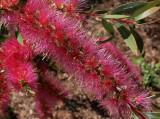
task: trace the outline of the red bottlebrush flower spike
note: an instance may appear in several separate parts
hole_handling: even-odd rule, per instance
[[[114,85],[114,81],[109,78],[105,80],[103,84],[105,88],[105,90],[107,93],[108,94],[113,93],[115,84]]]
[[[1,52],[0,55],[0,112],[1,116],[3,116],[5,112],[6,107],[7,109],[7,104],[10,98],[11,93],[10,95],[11,90],[9,89],[10,85],[9,87],[9,82],[7,82],[7,81],[4,74],[5,72],[3,68],[2,67],[3,56]]]
[[[145,108],[143,109],[150,110],[151,110],[151,103],[148,103],[152,101],[151,100],[149,96],[150,93],[146,92],[142,92],[144,93],[140,93],[136,98],[135,96],[135,103],[140,106],[143,107]]]
[[[29,58],[30,60],[32,56],[33,58],[33,54],[27,46],[24,46],[20,45],[16,39],[9,39],[6,43],[2,45],[3,55],[4,55],[3,64],[4,70],[6,71],[6,75],[8,82],[12,84],[18,90],[24,86],[28,85],[29,86],[34,89],[36,88],[36,84],[35,84],[37,79],[37,75],[35,73],[34,67],[30,61],[29,63]]]
[[[128,66],[124,68],[128,68],[126,69],[128,72],[132,72],[135,74],[131,74],[134,76],[135,83],[137,80],[139,83],[140,77],[141,77],[139,72],[137,70],[129,60],[127,60],[127,57],[123,55],[123,54],[118,51],[118,49],[109,42],[102,44],[101,45],[107,49],[107,51],[113,52],[112,53],[115,58],[117,58],[122,62],[123,62],[124,65],[126,65]],[[106,40],[104,38],[100,38],[100,40]]]
[[[63,101],[65,100],[63,99],[67,97],[69,93],[68,91],[64,91],[64,89],[60,83],[54,75],[53,73],[46,69],[45,64],[43,64],[40,74],[40,78],[36,93],[36,98],[35,96],[36,103],[36,107],[38,114],[41,119],[44,119],[48,117],[52,117],[52,107],[54,107],[56,103],[60,100],[64,100]]]
[[[114,98],[110,99],[106,101],[105,100],[103,104],[102,102],[99,106],[104,106],[104,105],[106,106],[102,108],[107,109],[106,112],[107,110],[110,114],[111,115],[114,117],[119,117],[119,115],[117,115],[119,112],[119,105],[118,107],[119,103],[118,105],[118,99],[117,98]]]
[[[0,76],[0,114],[3,115],[4,114],[7,107],[7,104],[10,99],[10,95],[12,95],[10,93],[9,84],[2,74]]]
[[[45,116],[51,117],[51,107],[55,105],[53,101],[64,100],[62,99],[68,95],[54,77],[52,73],[45,68],[38,65],[37,62],[33,66],[33,59],[37,61],[36,56],[41,56],[56,62],[56,65],[61,67],[71,75],[75,74],[75,77],[80,84],[84,87],[88,93],[93,94],[95,98],[101,103],[100,105],[110,113],[113,117],[120,118],[131,118],[132,111],[140,117],[144,117],[141,112],[142,108],[150,109],[150,101],[147,93],[144,94],[140,84],[140,75],[127,58],[114,47],[110,42],[102,45],[97,44],[98,38],[91,38],[83,28],[81,19],[77,19],[77,15],[69,14],[72,12],[76,14],[76,10],[83,0],[53,0],[52,2],[49,0],[28,0],[25,6],[19,11],[14,9],[9,12],[4,12],[2,18],[2,22],[6,25],[9,30],[16,26],[23,38],[24,46],[20,45],[15,38],[7,40],[2,46],[2,49],[4,57],[2,66],[6,72],[7,81],[12,84],[15,88],[20,89],[25,85],[29,86],[36,91],[36,99],[37,111],[41,118],[45,118]],[[39,80],[34,68],[36,65],[39,72]]]
[[[19,1],[20,0],[1,0],[0,3],[0,10],[1,8],[5,9],[12,6],[17,4]]]
[[[77,8],[81,5],[84,4],[84,0],[53,0],[53,1],[57,7],[59,7],[63,9],[64,9],[64,8],[68,10],[66,11],[71,11],[76,9]]]

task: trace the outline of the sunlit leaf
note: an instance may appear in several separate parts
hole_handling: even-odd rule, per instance
[[[137,115],[133,114],[133,119],[139,119],[139,117]]]
[[[134,37],[136,41],[136,43],[140,52],[142,55],[143,57],[145,53],[144,48],[144,43],[140,35],[131,27],[130,26],[130,30]]]
[[[142,7],[148,3],[136,2],[134,3],[130,3],[122,5],[112,11],[111,14],[117,14],[128,13],[132,13],[136,10]]]
[[[140,57],[141,58],[137,58],[133,60],[133,63],[137,63],[140,64],[143,60],[144,62],[144,58]]]
[[[99,33],[98,31],[96,34],[97,37],[100,37],[101,35],[100,31]]]
[[[133,19],[141,14],[147,10],[155,6],[160,4],[160,1],[154,1],[147,3],[145,6],[137,10],[131,15],[130,19],[132,19],[133,17]]]
[[[154,113],[155,112],[151,113],[145,113],[146,116],[150,119],[160,119],[160,112]]]
[[[30,94],[34,94],[36,93],[32,90],[27,90]]]
[[[141,14],[139,16],[135,17],[135,21],[137,21],[145,18],[158,11],[159,9],[160,11],[160,7],[153,7],[147,10]]]
[[[127,15],[104,15],[100,17],[104,18],[108,18],[115,19],[126,18],[130,17]]]
[[[107,32],[111,34],[112,35],[114,35],[114,29],[112,25],[113,24],[111,24],[104,19],[102,21],[103,25]]]
[[[155,67],[160,68],[160,62],[156,64]]]
[[[23,44],[23,39],[21,34],[19,32],[17,35],[17,40],[22,46]]]
[[[136,41],[133,35],[134,34],[130,34],[132,33],[125,27],[119,23],[116,22],[115,24],[119,32],[126,43],[133,52],[133,53],[137,55],[138,54]]]

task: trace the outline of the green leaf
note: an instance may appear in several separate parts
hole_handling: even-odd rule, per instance
[[[27,90],[30,94],[34,94],[36,93],[32,90]]]
[[[143,63],[141,62],[144,61],[144,58],[140,57],[141,58],[137,58],[133,60],[133,63],[138,63],[139,64]]]
[[[155,71],[158,72],[160,71],[160,62],[156,64],[155,65]]]
[[[19,32],[17,35],[17,40],[23,47],[23,39],[21,34]]]
[[[133,114],[133,119],[139,119],[139,117],[137,115]]]
[[[103,10],[101,11],[97,11],[96,14],[104,14],[108,12],[108,11]]]
[[[160,1],[154,1],[147,3],[145,6],[137,10],[131,15],[130,19],[133,19],[141,14],[147,10],[155,6],[160,4]]]
[[[114,38],[112,37],[109,38],[103,41],[99,41],[96,43],[100,44],[108,42],[112,40]]]
[[[145,18],[156,12],[160,9],[160,7],[153,7],[147,10],[141,14],[139,16],[135,17],[135,21],[137,21]]]
[[[94,6],[90,11],[89,13],[93,13],[95,9]]]
[[[100,31],[99,33],[98,31],[96,34],[97,37],[100,37],[101,35]]]
[[[145,113],[146,116],[150,119],[160,119],[160,112],[156,112],[158,113],[154,112],[152,113]]]
[[[103,18],[108,18],[115,19],[128,18],[130,16],[126,15],[104,15],[100,17]]]
[[[114,29],[112,25],[113,24],[111,24],[104,19],[103,18],[102,23],[107,32],[111,34],[112,35],[114,35]]]
[[[133,35],[132,33],[131,35],[131,33],[127,28],[120,24],[121,23],[116,22],[115,24],[119,32],[126,43],[133,52],[133,53],[137,55],[138,54],[136,41]]]
[[[136,10],[142,7],[148,3],[138,2],[134,2],[136,3],[130,3],[122,5],[118,7],[111,12],[111,14],[117,14],[128,13],[132,13]]]
[[[156,64],[155,67],[160,68],[160,62]]]
[[[130,26],[130,30],[134,37],[136,41],[136,43],[140,52],[142,55],[143,57],[145,55],[144,44],[144,43],[140,35],[131,27]]]

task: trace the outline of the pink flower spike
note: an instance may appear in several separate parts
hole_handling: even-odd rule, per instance
[[[101,106],[104,108],[102,109],[109,109],[107,110],[108,112],[108,113],[114,117],[119,117],[118,113],[119,115],[119,104],[117,103],[119,103],[117,98],[113,98],[111,99],[106,100],[98,106],[102,107]]]
[[[51,72],[44,67],[47,64],[42,64],[42,68],[40,73],[41,77],[41,78],[37,87],[36,96],[35,98],[36,102],[36,107],[37,113],[38,113],[40,118],[43,119],[48,118],[46,117],[51,117],[52,119],[52,107],[54,107],[58,101],[63,100],[67,97],[69,93],[67,92],[69,91],[64,91],[64,89],[60,82],[58,80],[54,75],[53,72]]]
[[[150,93],[148,92],[143,92],[143,93],[138,95],[135,99],[135,103],[138,105],[142,106],[145,110],[150,111],[151,109],[151,97],[149,97]]]
[[[32,51],[24,44],[24,46],[23,46],[15,39],[10,39],[2,45],[2,52],[4,57],[3,62],[3,66],[6,72],[6,76],[8,81],[18,90],[22,88],[23,85],[24,86],[23,82],[24,83],[30,84],[27,86],[29,86],[34,90],[36,87],[36,82],[38,77],[36,73],[35,72],[34,66],[30,61],[31,57],[33,57]]]

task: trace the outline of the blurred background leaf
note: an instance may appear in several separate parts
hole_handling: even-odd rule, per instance
[[[151,2],[150,2],[145,5],[139,9],[138,9],[131,15],[130,19],[134,19],[141,14],[147,10],[155,6],[160,4],[160,1],[153,1]]]
[[[160,119],[160,113],[159,112],[155,113],[156,112],[152,113],[145,113],[146,116],[150,119]]]
[[[140,2],[136,2],[134,3],[130,3],[122,5],[118,7],[111,12],[111,14],[120,14],[133,13],[133,12],[147,4],[148,3]]]

